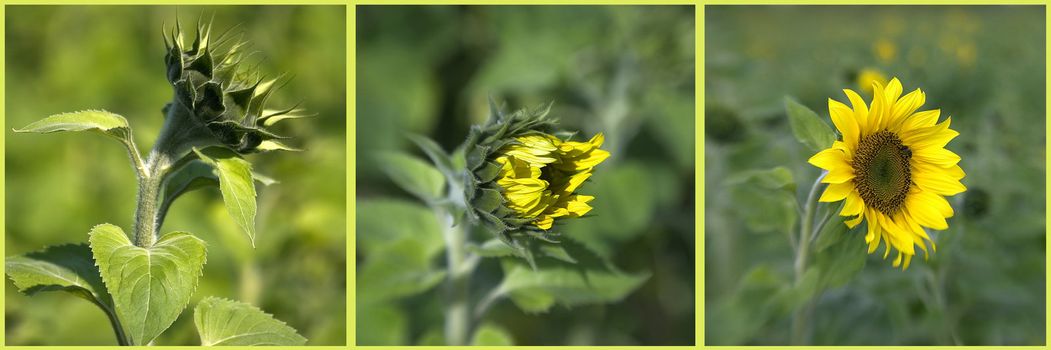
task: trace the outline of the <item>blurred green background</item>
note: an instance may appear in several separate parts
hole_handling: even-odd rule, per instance
[[[425,265],[444,266],[443,248],[433,215],[422,204],[393,185],[374,163],[373,154],[385,150],[400,150],[424,157],[404,135],[415,132],[433,138],[449,151],[462,143],[471,125],[484,122],[488,115],[487,95],[513,110],[554,101],[552,112],[567,130],[581,130],[583,135],[607,134],[603,148],[613,152],[581,191],[596,196],[590,218],[570,221],[561,229],[566,237],[577,239],[628,272],[652,272],[645,284],[620,303],[568,308],[557,306],[545,314],[525,314],[504,299],[486,317],[510,332],[516,345],[642,344],[694,344],[695,323],[694,232],[694,80],[695,25],[693,6],[359,6],[357,16],[357,199],[358,275],[357,338],[359,344],[422,344],[443,325],[442,287],[432,288],[412,297],[378,305],[364,303],[361,296],[382,287],[362,284],[361,268],[392,257],[376,256],[382,238],[370,238],[386,230],[430,228],[412,233],[432,242]],[[501,280],[498,260],[485,260],[471,281],[474,302]],[[491,238],[478,232],[474,241]],[[403,213],[397,217],[377,213]],[[398,269],[413,268],[407,262]]]
[[[792,280],[792,251],[783,230],[795,214],[793,209],[782,210],[773,193],[726,185],[727,179],[748,170],[788,166],[797,181],[795,198],[803,197],[820,170],[806,163],[811,153],[792,137],[782,98],[789,94],[828,121],[827,97],[846,102],[841,88],[858,89],[856,75],[863,69],[875,69],[900,78],[907,92],[919,87],[928,94],[923,110],[939,108],[960,134],[947,147],[961,156],[968,191],[949,199],[956,212],[947,231],[932,233],[939,250],[927,261],[917,258],[906,272],[894,269],[879,253],[868,257],[866,267],[846,286],[826,291],[816,305],[812,340],[817,345],[1036,345],[1045,343],[1045,9],[1041,6],[847,6],[707,6],[705,34],[705,135],[706,343],[713,345],[787,344],[789,337],[789,310],[799,305],[778,296]],[[866,249],[860,239],[856,249]],[[872,93],[861,93],[869,102]]]
[[[190,36],[199,15],[213,16],[216,33],[237,24],[258,55],[259,69],[272,77],[285,71],[295,78],[271,98],[272,106],[288,106],[300,101],[318,117],[279,125],[279,133],[296,136],[289,143],[307,149],[299,153],[272,153],[248,157],[256,170],[281,182],[258,191],[257,246],[254,250],[224,208],[217,188],[188,193],[174,203],[161,232],[184,230],[194,233],[209,245],[208,262],[189,308],[155,343],[165,345],[199,345],[192,319],[192,306],[203,296],[220,296],[252,303],[297,329],[313,345],[343,345],[346,340],[346,181],[345,101],[346,13],[344,6],[6,6],[6,255],[11,256],[62,243],[86,242],[90,227],[105,222],[131,229],[137,185],[126,154],[115,141],[90,132],[43,135],[14,134],[11,130],[52,114],[94,108],[122,114],[129,120],[142,153],[148,151],[164,119],[159,109],[173,97],[164,73],[162,24],[172,27],[177,15]],[[30,298],[22,295],[7,281],[5,292],[6,345],[115,345],[115,338],[103,313],[92,304],[63,293],[43,293]]]

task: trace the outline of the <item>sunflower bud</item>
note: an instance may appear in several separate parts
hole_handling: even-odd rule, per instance
[[[158,141],[161,152],[177,158],[193,147],[223,146],[242,154],[274,150],[295,150],[277,141],[285,138],[265,129],[282,119],[304,117],[303,110],[296,107],[280,110],[266,110],[266,102],[278,86],[278,79],[264,80],[260,74],[252,69],[245,69],[240,65],[248,55],[244,51],[246,43],[227,31],[213,41],[211,35],[211,25],[199,25],[191,46],[184,46],[182,28],[178,24],[165,40],[167,51],[165,58],[167,78],[173,88],[174,98],[164,108],[165,124]]]
[[[591,175],[597,165],[610,156],[609,152],[599,149],[605,139],[601,133],[584,142],[570,141],[572,135],[556,130],[556,120],[548,116],[551,104],[530,110],[522,109],[506,116],[490,102],[492,115],[485,125],[473,127],[466,143],[467,174],[463,180],[469,218],[481,223],[509,243],[518,235],[527,235],[547,240],[552,234],[551,230],[556,221],[583,216],[591,210],[589,203],[594,197],[575,193]]]

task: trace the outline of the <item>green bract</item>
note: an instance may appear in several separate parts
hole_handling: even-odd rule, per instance
[[[293,149],[277,141],[282,138],[265,129],[281,120],[305,116],[300,109],[266,110],[265,102],[275,89],[276,80],[263,81],[255,71],[237,69],[244,56],[241,51],[245,44],[225,34],[210,42],[210,25],[199,25],[192,46],[184,46],[179,26],[166,39],[167,78],[174,90],[174,99],[164,107],[165,123],[148,157],[143,160],[132,136],[132,130],[125,117],[105,111],[91,110],[53,115],[15,132],[47,133],[67,131],[94,131],[116,139],[124,145],[137,175],[139,189],[133,230],[130,238],[120,227],[109,224],[96,225],[89,233],[89,245],[61,245],[5,260],[7,273],[21,292],[30,295],[45,291],[65,291],[94,303],[106,313],[120,345],[149,345],[177,319],[193,297],[206,260],[206,243],[189,232],[171,232],[160,236],[159,230],[170,206],[183,193],[203,187],[218,187],[229,213],[255,245],[256,181],[269,185],[277,181],[253,173],[251,163],[242,157],[248,153]],[[196,322],[204,345],[302,345],[306,340],[290,327],[248,304],[207,297],[197,308]]]
[[[500,187],[495,181],[500,173],[501,165],[493,161],[496,152],[506,145],[517,142],[515,137],[535,132],[558,135],[563,134],[555,131],[556,120],[548,115],[551,104],[542,105],[534,109],[522,109],[509,114],[505,113],[490,99],[490,117],[484,125],[473,125],[463,146],[465,151],[466,169],[463,176],[463,188],[464,198],[468,208],[467,217],[475,223],[480,223],[496,234],[502,241],[514,247],[521,247],[523,243],[515,238],[526,235],[547,240],[554,234],[526,224],[534,220],[518,218],[514,211],[507,206]]]
[[[173,100],[164,106],[165,122],[158,144],[164,146],[161,150],[177,159],[194,147],[223,146],[242,154],[275,150],[294,150],[277,140],[288,138],[273,133],[266,128],[281,120],[306,116],[304,111],[296,106],[280,110],[266,110],[266,102],[279,86],[279,78],[266,80],[257,72],[240,68],[247,57],[244,50],[248,43],[235,39],[229,30],[213,40],[210,25],[199,25],[192,44],[188,47],[184,45],[182,33],[178,25],[165,40],[167,51],[165,58],[167,78],[173,89],[174,95]]]

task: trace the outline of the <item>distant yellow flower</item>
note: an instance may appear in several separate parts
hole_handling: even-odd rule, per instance
[[[874,50],[878,59],[882,62],[887,63],[892,62],[896,58],[897,54],[897,47],[892,41],[885,39],[879,39],[874,45]]]
[[[852,229],[863,220],[867,223],[866,239],[869,254],[874,252],[882,241],[887,241],[886,259],[891,246],[899,252],[893,266],[908,267],[918,245],[926,254],[926,241],[931,241],[924,228],[943,230],[949,228],[946,220],[955,213],[945,197],[963,192],[967,188],[959,181],[966,175],[958,165],[961,157],[943,147],[959,133],[949,128],[951,117],[938,124],[940,109],[915,112],[925,101],[925,94],[919,89],[900,97],[903,85],[894,77],[886,87],[879,83],[873,83],[874,96],[870,106],[856,93],[848,89],[844,90],[854,109],[832,99],[828,100],[831,119],[842,135],[842,139],[810,158],[809,163],[828,171],[822,182],[829,185],[818,201],[823,202],[845,201],[840,215],[850,217],[845,224]]]
[[[863,68],[858,73],[856,79],[856,83],[860,90],[870,95],[873,91],[873,82],[878,83],[881,85],[886,85],[888,80],[884,73],[876,69],[870,68]]]
[[[495,160],[501,167],[496,183],[502,188],[507,207],[515,212],[520,219],[532,219],[531,224],[542,230],[549,230],[557,217],[581,217],[592,209],[589,203],[594,197],[575,193],[581,184],[591,176],[594,167],[610,156],[609,152],[599,149],[604,139],[601,132],[586,142],[564,141],[546,133],[535,132],[514,138],[517,141],[504,146],[498,151]]]

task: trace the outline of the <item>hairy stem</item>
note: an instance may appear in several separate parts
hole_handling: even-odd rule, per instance
[[[466,345],[471,326],[470,321],[469,287],[470,277],[473,269],[469,267],[466,251],[466,232],[462,224],[455,227],[451,226],[453,222],[452,213],[442,212],[447,259],[447,298],[445,314],[445,335],[448,345],[455,346]]]
[[[813,230],[813,218],[816,205],[816,196],[822,180],[828,172],[823,172],[817,178],[812,186],[805,202],[803,216],[800,221],[800,231],[794,264],[795,282],[797,284],[801,283],[806,267],[811,241],[810,237],[814,235]],[[809,317],[812,312],[814,299],[806,301],[805,306],[795,310],[793,314],[791,340],[793,345],[804,345],[807,343],[809,323]]]
[[[134,227],[134,242],[137,247],[151,247],[156,241],[158,237],[159,227],[158,223],[162,220],[161,215],[161,194],[164,184],[164,179],[167,174],[171,164],[170,158],[166,152],[158,152],[156,148],[151,152],[148,160],[145,165],[146,169],[145,175],[139,178],[139,185]]]
[[[159,206],[161,182],[159,178],[151,175],[139,180],[139,185],[134,228],[134,239],[136,246],[143,247],[150,247],[157,241],[157,235],[156,222]]]

